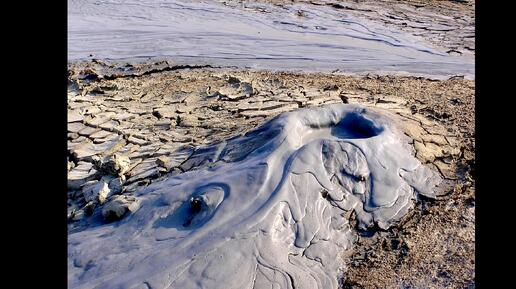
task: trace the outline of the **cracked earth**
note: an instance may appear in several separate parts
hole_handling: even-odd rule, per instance
[[[445,195],[436,200],[421,199],[417,208],[397,227],[384,231],[377,228],[360,236],[353,252],[348,254],[349,268],[345,275],[344,288],[374,288],[425,287],[430,283],[436,288],[464,288],[474,283],[474,81],[457,78],[442,80],[411,77],[367,75],[363,77],[323,74],[304,74],[256,72],[210,68],[177,68],[158,69],[163,63],[132,68],[130,72],[119,73],[120,68],[97,60],[96,62],[70,65],[68,96],[69,198],[69,231],[85,229],[94,210],[101,210],[106,218],[120,218],[131,212],[131,205],[137,201],[133,193],[152,183],[183,172],[212,165],[209,161],[199,162],[191,156],[201,151],[203,147],[246,132],[280,113],[301,108],[333,103],[350,103],[385,109],[399,116],[402,121],[401,129],[412,139],[415,155],[419,160],[439,172],[445,180],[442,189]]]
[[[112,63],[100,60],[69,63],[68,92],[68,206],[69,232],[81,231],[92,223],[91,216],[100,211],[107,222],[125,217],[137,208],[138,200],[134,193],[167,177],[213,165],[210,161],[199,162],[195,155],[203,152],[203,147],[245,133],[282,112],[334,103],[349,103],[384,109],[399,116],[401,130],[413,140],[414,156],[441,175],[444,181],[440,188],[442,195],[435,200],[421,198],[414,209],[396,226],[387,230],[377,228],[367,231],[361,231],[352,250],[344,254],[348,268],[343,277],[342,288],[475,288],[475,93],[475,81],[460,76],[437,80],[423,77],[367,74],[363,76],[351,76],[338,73],[304,73],[256,71],[223,68],[207,65],[178,65],[165,61],[142,64]],[[452,55],[475,56],[474,24],[474,1],[424,1],[420,0],[340,1],[296,1],[291,2],[312,5],[328,5],[333,9],[401,30],[421,39],[440,51]],[[287,5],[292,1],[229,1],[219,1],[226,5],[267,14],[256,2],[271,3],[278,6]],[[303,11],[298,11],[298,16],[303,18]]]

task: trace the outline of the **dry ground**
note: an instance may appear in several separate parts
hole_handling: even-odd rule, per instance
[[[448,194],[436,200],[420,200],[415,210],[397,227],[387,231],[365,232],[359,239],[355,251],[347,255],[349,267],[345,275],[344,288],[465,288],[474,285],[475,248],[474,139],[475,135],[474,118],[474,81],[457,78],[446,80],[435,80],[411,77],[369,75],[364,77],[324,74],[305,74],[258,72],[202,68],[188,69],[159,64],[142,68],[129,66],[122,68],[97,62],[84,65],[70,65],[68,102],[69,122],[68,127],[69,169],[76,177],[74,185],[102,178],[105,174],[95,170],[93,158],[97,155],[124,154],[130,158],[132,167],[123,178],[121,194],[131,195],[134,191],[152,182],[191,169],[180,166],[189,156],[185,151],[194,150],[197,146],[215,142],[247,131],[282,112],[299,108],[339,102],[356,103],[386,109],[400,116],[405,133],[413,138],[416,157],[442,174],[448,185],[441,188]],[[103,205],[85,201],[80,189],[69,189],[69,230],[76,230],[88,224],[88,215]],[[89,167],[86,173],[78,169]]]

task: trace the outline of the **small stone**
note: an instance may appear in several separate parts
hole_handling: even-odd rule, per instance
[[[172,167],[172,161],[169,157],[165,156],[161,156],[156,159],[156,164],[159,166],[163,167],[167,169],[167,171],[171,169]]]
[[[73,162],[69,161],[67,162],[68,166],[68,171],[69,171],[75,167],[75,164]]]
[[[67,207],[67,219],[69,220],[73,219],[74,216],[76,211],[77,211],[77,207],[74,205]]]
[[[114,154],[106,158],[101,159],[97,162],[97,166],[103,171],[109,174],[114,175],[121,176],[125,174],[129,169],[131,164],[131,160],[127,156],[118,154]]]
[[[97,202],[89,201],[83,208],[83,209],[85,216],[90,216],[92,215],[95,208],[97,204]]]
[[[134,213],[139,207],[139,201],[136,197],[124,195],[117,195],[112,200],[105,204],[102,210],[102,215],[106,221],[112,221],[121,219],[126,213]]]
[[[110,191],[108,183],[104,181],[96,181],[90,184],[86,184],[83,188],[82,192],[84,197],[87,202],[97,202],[97,201],[101,204],[105,202],[111,191]]]

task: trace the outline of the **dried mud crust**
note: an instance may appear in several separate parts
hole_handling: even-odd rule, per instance
[[[469,0],[353,0],[337,0],[333,1],[315,0],[261,0],[257,1],[241,0],[225,0],[221,2],[226,5],[248,9],[256,9],[260,12],[266,12],[266,9],[253,7],[257,3],[265,3],[282,6],[300,3],[310,5],[326,5],[345,14],[365,19],[382,24],[387,27],[392,27],[422,38],[444,52],[456,55],[474,55],[475,51],[475,0]],[[297,12],[299,17],[306,17],[305,13],[301,10]]]
[[[209,165],[208,163],[184,166],[193,150],[198,146],[213,143],[245,132],[284,111],[331,103],[356,103],[384,109],[399,116],[402,128],[412,139],[416,157],[442,174],[446,181],[444,196],[438,200],[420,200],[418,208],[397,227],[387,231],[366,232],[359,239],[353,251],[347,253],[349,267],[344,277],[344,288],[463,288],[474,284],[474,130],[474,81],[457,78],[442,81],[411,77],[369,75],[364,77],[323,74],[305,74],[258,72],[202,68],[194,69],[154,65],[121,69],[98,62],[79,65],[69,65],[68,124],[69,174],[74,176],[74,189],[69,190],[69,228],[74,231],[89,224],[87,216],[100,210],[120,195],[130,197],[134,191],[156,181],[181,172]],[[118,171],[122,176],[114,180],[119,186],[101,202],[92,197],[91,190],[84,190],[84,182],[99,182],[109,174],[97,167],[99,157],[115,156],[119,159],[129,160],[129,165]]]

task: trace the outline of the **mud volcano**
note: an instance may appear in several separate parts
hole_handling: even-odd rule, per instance
[[[334,105],[300,110],[282,114],[248,133],[211,146],[200,148],[182,166],[186,169],[207,161],[211,164],[152,185],[137,194],[141,206],[136,212],[117,222],[95,226],[69,235],[69,284],[71,288],[317,288],[337,288],[345,265],[339,254],[352,247],[357,228],[350,224],[350,215],[355,216],[359,229],[367,229],[373,227],[388,228],[406,214],[419,194],[432,197],[440,178],[414,158],[409,141],[396,127],[396,120],[382,112],[354,105]]]

